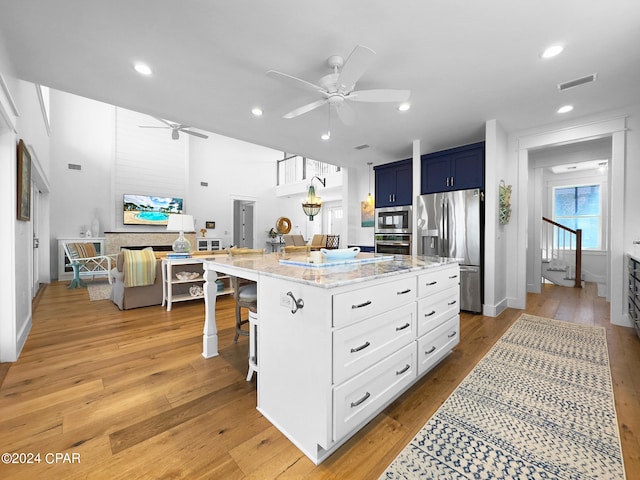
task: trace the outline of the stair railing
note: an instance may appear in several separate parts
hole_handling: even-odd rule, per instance
[[[574,230],[545,217],[542,217],[543,222],[542,235],[542,248],[543,260],[551,261],[556,260],[563,261],[574,264],[575,277],[574,288],[582,288],[581,276],[582,252],[582,229]],[[568,261],[567,253],[573,252],[574,247],[575,243],[575,258]]]

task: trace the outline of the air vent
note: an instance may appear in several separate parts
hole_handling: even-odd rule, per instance
[[[562,91],[578,86],[596,81],[598,75],[594,73],[595,74],[588,75],[584,77],[558,84],[559,91]]]
[[[361,150],[371,147],[367,144],[363,144],[355,147],[353,148],[357,150]]]
[[[200,185],[203,187],[208,187],[208,182],[206,182],[202,181],[201,183],[200,181]]]
[[[72,170],[76,170],[78,171],[82,170],[82,166],[79,164],[75,164],[69,163],[68,165],[68,169]]]

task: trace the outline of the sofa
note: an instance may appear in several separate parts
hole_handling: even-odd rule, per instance
[[[120,252],[117,256],[116,261],[116,266],[112,269],[111,274],[114,281],[110,299],[118,306],[120,310],[125,310],[142,307],[157,305],[161,305],[163,300],[162,274],[161,265],[161,255],[156,254],[156,260],[155,281],[153,285],[132,287],[125,287],[124,258],[124,253]]]

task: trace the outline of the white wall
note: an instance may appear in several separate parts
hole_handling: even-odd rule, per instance
[[[286,198],[277,198],[275,194],[276,174],[276,161],[283,156],[281,152],[219,135],[208,133],[209,138],[205,140],[193,137],[189,139],[190,166],[188,190],[189,213],[194,215],[197,231],[205,226],[205,221],[215,221],[216,229],[207,231],[207,236],[222,239],[223,246],[229,246],[233,237],[233,199],[255,201],[254,220],[254,248],[263,248],[268,238],[266,233],[275,225],[278,218],[284,216],[294,221],[298,212],[293,203]],[[205,182],[209,186],[202,186],[200,182]]]
[[[504,232],[514,228],[512,223],[504,225],[499,224],[498,217],[499,184],[502,179],[507,184],[511,184],[515,181],[510,174],[508,167],[507,137],[506,133],[497,120],[486,121],[485,136],[485,223],[484,294],[483,314],[490,316],[498,316],[507,306],[507,280],[508,236]]]
[[[34,155],[33,161],[38,163],[35,167],[43,176],[47,176],[49,141],[41,112],[35,85],[15,79],[16,78],[0,37],[0,72],[7,87],[0,90],[0,165],[2,165],[2,180],[0,184],[0,222],[2,226],[2,238],[0,246],[6,254],[0,270],[0,361],[15,361],[20,353],[31,327],[31,298],[33,270],[32,266],[33,252],[32,245],[33,227],[31,222],[18,221],[16,217],[16,205],[17,185],[16,146],[19,139],[23,139]]]

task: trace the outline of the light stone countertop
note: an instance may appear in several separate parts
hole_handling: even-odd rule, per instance
[[[250,278],[262,275],[275,277],[324,288],[332,288],[415,271],[431,269],[457,263],[456,259],[448,258],[421,256],[411,256],[395,255],[392,260],[369,261],[380,255],[371,253],[358,253],[356,260],[367,260],[367,263],[357,263],[332,266],[328,267],[289,265],[280,263],[280,259],[308,262],[311,256],[303,253],[288,254],[284,253],[273,253],[262,255],[242,255],[233,257],[225,255],[219,255],[203,258],[206,269],[229,274]],[[381,255],[385,258],[390,255]]]

